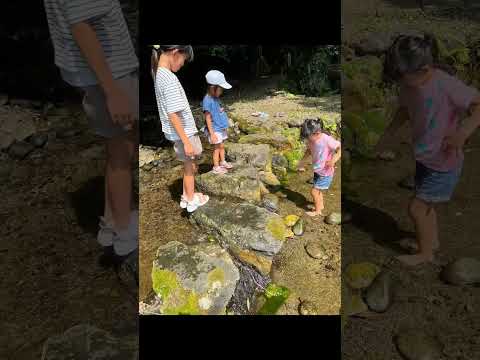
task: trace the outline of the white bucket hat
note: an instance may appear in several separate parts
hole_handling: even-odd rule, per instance
[[[221,87],[225,89],[231,89],[232,87],[226,80],[224,74],[221,72],[217,70],[212,70],[207,72],[206,76],[206,80],[208,84],[212,85],[216,85]]]

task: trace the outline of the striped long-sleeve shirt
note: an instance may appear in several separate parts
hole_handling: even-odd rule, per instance
[[[114,78],[119,78],[138,69],[138,60],[134,50],[128,29],[118,0],[44,0],[51,38],[55,53],[55,63],[61,70],[65,80],[75,86],[86,86],[98,83],[96,77],[79,48],[73,37],[71,26],[80,22],[86,22],[91,25],[102,47],[105,56]]]
[[[160,120],[161,120],[162,130],[168,140],[177,141],[180,139],[167,115],[174,113],[179,113],[182,126],[187,136],[190,137],[198,132],[193,115],[191,110],[184,90],[176,75],[168,69],[162,67],[158,67],[154,80],[155,82],[155,90]]]

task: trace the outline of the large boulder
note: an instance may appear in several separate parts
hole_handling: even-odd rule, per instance
[[[291,145],[287,137],[284,136],[284,135],[273,132],[274,133],[256,133],[245,135],[240,137],[238,141],[241,144],[256,144],[254,145],[262,144],[266,144],[271,146],[279,150],[287,150],[291,148]]]
[[[207,231],[214,234],[219,239],[223,246],[229,249],[239,260],[252,265],[258,270],[264,274],[269,272],[271,265],[271,260],[273,255],[279,252],[287,235],[287,229],[281,217],[263,208],[247,203],[235,203],[230,201],[214,199],[210,199],[208,203],[194,212],[192,218],[197,224]]]
[[[199,188],[204,192],[211,195],[236,197],[236,198],[251,202],[260,202],[262,193],[260,178],[257,170],[252,167],[239,166],[222,175],[215,174],[212,172],[204,173],[196,178],[196,182]]]
[[[51,337],[44,344],[41,360],[74,360],[78,359],[91,360],[134,360],[138,359],[138,338],[137,334],[120,339],[114,337],[105,331],[89,325],[83,324],[72,327],[63,334]]]
[[[245,165],[249,165],[254,167],[260,170],[271,170],[272,157],[271,150],[270,146],[263,144],[256,145],[248,144],[228,143],[226,146],[226,155],[229,160],[238,164]]]
[[[226,307],[234,292],[239,277],[239,273],[228,253],[217,244],[213,243],[202,243],[192,246],[188,246],[179,242],[173,241],[159,248],[153,263],[152,276],[153,289],[156,295],[154,307],[150,306],[150,313],[170,315],[226,315]]]

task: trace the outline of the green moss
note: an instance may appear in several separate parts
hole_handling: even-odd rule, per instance
[[[303,148],[298,148],[300,149],[296,149],[288,151],[283,154],[287,160],[288,162],[288,169],[292,171],[293,171],[297,170],[298,164],[305,154],[305,149]]]
[[[152,279],[153,289],[157,295],[163,299],[167,299],[171,292],[178,288],[179,284],[177,279],[177,275],[171,271],[158,269],[159,268],[154,267],[152,271]]]
[[[224,283],[225,281],[225,274],[223,269],[216,267],[218,268],[216,268],[208,273],[207,278],[209,284],[211,284],[218,281],[219,282]]]
[[[234,115],[230,115],[231,119],[236,123],[237,123],[240,130],[244,133],[249,134],[260,133],[264,131],[261,127],[256,126],[249,124],[248,120]]]
[[[169,315],[200,315],[201,311],[198,305],[198,296],[192,291],[188,291],[184,289],[181,288],[177,289],[178,293],[178,298],[185,300],[180,302],[181,304],[177,306],[169,306],[167,303],[163,310],[164,314]]]
[[[262,307],[260,309],[257,314],[260,315],[272,315],[276,314],[279,309],[286,301],[290,295],[290,291],[285,287],[270,283],[267,287],[265,291],[264,296],[266,300]]]
[[[163,303],[162,312],[167,315],[178,315],[182,314],[187,315],[191,315],[200,314],[200,310],[198,304],[198,297],[193,291],[184,289],[178,282],[177,275],[173,272],[156,268],[153,268],[152,275],[153,289],[157,295],[161,298]]]
[[[281,241],[285,240],[285,239],[287,235],[287,229],[284,223],[282,218],[278,217],[273,217],[267,222],[266,229],[272,234],[274,238]]]

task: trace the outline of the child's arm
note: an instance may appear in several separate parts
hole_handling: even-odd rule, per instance
[[[123,125],[127,128],[131,128],[132,124],[135,120],[133,111],[131,101],[125,92],[119,87],[114,79],[110,68],[107,62],[100,43],[94,30],[87,22],[79,22],[72,25],[71,30],[75,40],[90,67],[95,73],[100,84],[106,96],[108,109],[111,115],[113,122]]]
[[[303,157],[298,163],[298,166],[297,164],[298,171],[303,172],[305,171],[304,164],[306,160],[306,159],[310,154],[310,149],[307,145],[307,148]]]
[[[408,118],[408,110],[404,107],[400,107],[396,112],[393,119],[387,128],[375,147],[375,153],[379,153],[385,150],[386,145],[389,138],[395,134],[404,124]]]
[[[332,157],[332,159],[325,165],[333,167],[338,160],[340,159],[341,155],[341,146],[338,146],[336,150],[335,149],[335,153]]]
[[[462,149],[466,141],[480,125],[480,97],[473,100],[470,109],[471,117],[467,118],[454,136],[449,137],[445,138],[443,145],[446,150],[454,150],[458,151]]]
[[[213,128],[213,120],[210,112],[206,111],[205,110],[206,123],[210,136],[212,143],[217,143],[217,138]]]
[[[195,153],[194,154],[193,148],[186,134],[182,125],[180,115],[177,113],[171,113],[169,114],[168,114],[170,122],[171,122],[176,132],[180,138],[184,146],[185,155],[188,157],[194,157]]]

